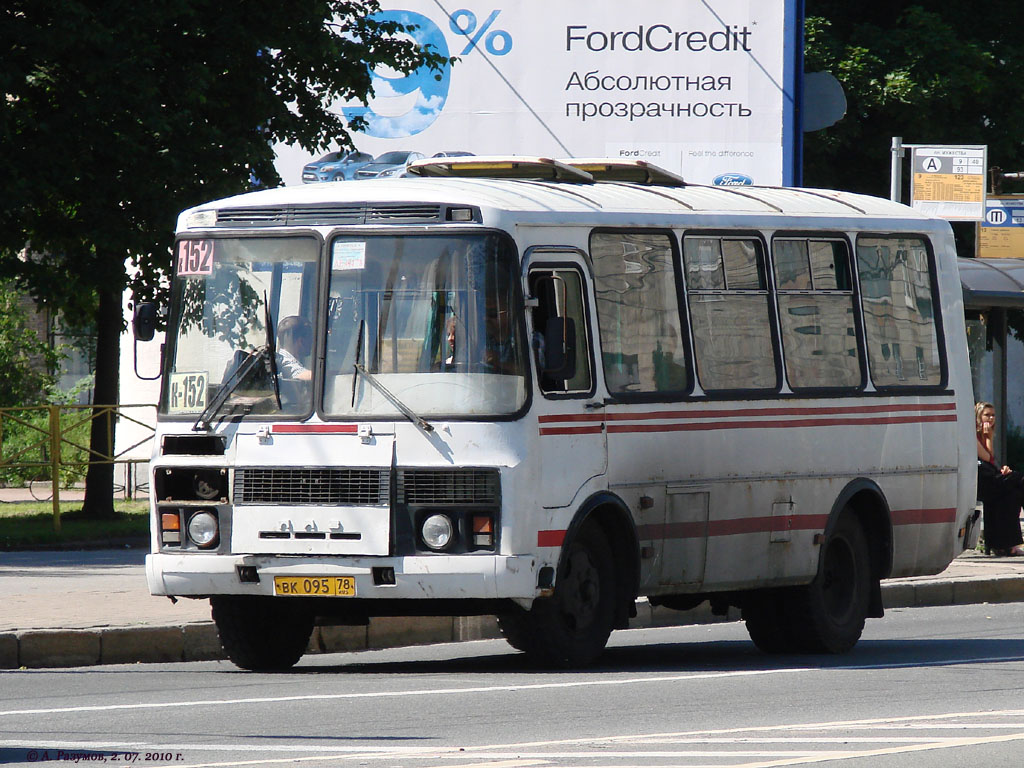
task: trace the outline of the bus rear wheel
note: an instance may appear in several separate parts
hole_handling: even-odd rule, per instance
[[[615,581],[612,552],[606,537],[598,527],[590,524],[581,529],[570,544],[560,563],[553,596],[536,600],[530,611],[518,611],[498,616],[499,626],[509,644],[525,653],[534,661],[546,666],[579,667],[592,663],[603,652],[614,623],[614,607]]]
[[[790,628],[801,651],[813,653],[844,653],[853,648],[860,639],[868,612],[872,578],[870,558],[866,537],[862,526],[854,514],[848,511],[842,514],[824,546],[823,559],[819,573],[810,584],[797,590],[796,597],[790,605],[792,620]]]
[[[758,649],[766,653],[775,654],[794,652],[795,648],[791,620],[788,614],[786,592],[765,591],[753,593],[742,609],[741,616],[750,637]]]
[[[306,651],[313,627],[313,616],[283,598],[247,596],[213,596],[211,600],[212,614],[222,646],[228,658],[240,668],[253,671],[279,671],[291,668]]]

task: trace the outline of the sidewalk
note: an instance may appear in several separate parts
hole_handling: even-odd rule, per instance
[[[149,595],[144,574],[145,549],[122,549],[68,552],[0,552],[0,669],[58,667],[114,663],[185,661],[223,658],[206,600],[171,600]],[[1024,557],[995,559],[970,550],[961,555],[941,575],[891,580],[883,583],[883,598],[887,608],[1024,601]],[[492,617],[373,619],[367,627],[328,627],[315,629],[310,648],[311,652],[333,652],[498,637],[497,625]],[[737,619],[712,617],[706,605],[687,613],[652,607],[642,600],[630,628],[687,624]]]

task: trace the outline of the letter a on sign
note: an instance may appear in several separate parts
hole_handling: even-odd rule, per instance
[[[939,159],[934,157],[930,157],[924,160],[923,171],[931,173],[936,173],[941,171],[941,163]]]

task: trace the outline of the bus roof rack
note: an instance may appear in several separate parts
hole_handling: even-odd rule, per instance
[[[408,166],[408,172],[412,175],[430,177],[495,178],[563,181],[579,183],[593,183],[594,178],[590,173],[557,160],[548,158],[525,156],[472,156],[449,158],[430,158],[414,162]]]
[[[648,185],[685,187],[687,183],[682,176],[643,160],[619,159],[585,158],[577,159],[562,159],[565,164],[589,173],[595,181],[626,182]]]

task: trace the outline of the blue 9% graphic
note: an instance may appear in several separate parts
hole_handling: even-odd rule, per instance
[[[484,22],[478,27],[478,20],[475,13],[467,9],[461,9],[450,15],[450,27],[453,32],[465,36],[469,41],[460,55],[465,55],[476,49],[483,38],[485,50],[492,55],[499,56],[506,55],[512,49],[513,41],[511,36],[506,30],[490,30],[501,10],[492,10]]]

